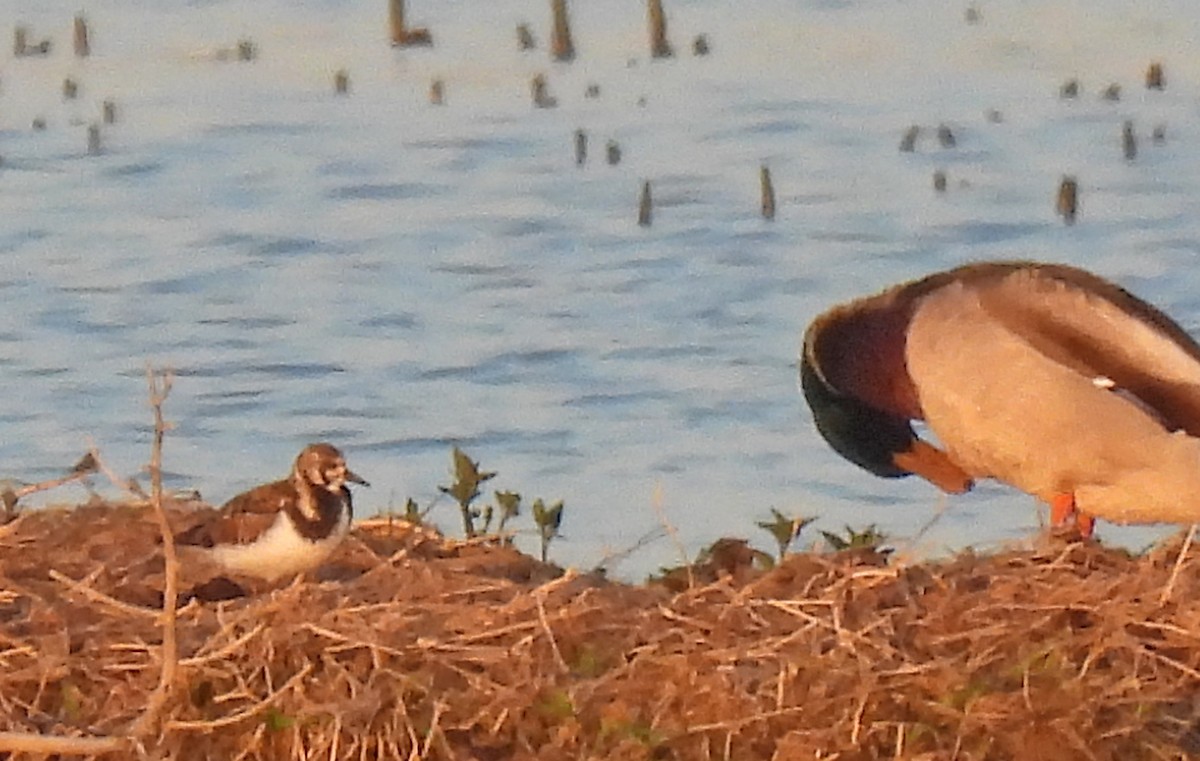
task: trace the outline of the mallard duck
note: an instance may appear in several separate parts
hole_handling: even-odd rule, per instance
[[[889,288],[878,294],[834,307],[814,320],[805,333],[800,360],[801,387],[822,437],[843,457],[880,477],[901,477],[916,473],[950,494],[968,491],[976,479],[995,478],[1050,503],[1052,525],[1067,524],[1073,516],[1082,536],[1091,536],[1095,517],[1119,523],[1200,522],[1200,346],[1167,315],[1118,286],[1084,270],[1063,265],[1022,262],[987,262],[967,265]],[[918,438],[910,422],[923,419],[943,449]]]

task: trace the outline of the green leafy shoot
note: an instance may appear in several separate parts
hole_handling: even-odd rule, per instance
[[[548,507],[544,504],[543,500],[539,498],[532,505],[532,513],[539,532],[541,548],[541,561],[546,563],[550,542],[559,535],[559,530],[562,520],[562,515],[564,504],[562,499]]]
[[[786,516],[776,509],[771,507],[772,521],[756,521],[756,525],[770,533],[776,541],[778,548],[778,560],[782,562],[792,544],[800,535],[803,528],[815,521],[816,517],[792,517]]]
[[[283,713],[272,707],[266,713],[264,717],[264,723],[269,731],[273,732],[277,732],[285,730],[293,726],[296,722],[295,718]]]
[[[508,522],[514,518],[518,517],[520,513],[520,506],[521,496],[519,493],[510,491],[495,491],[495,498],[500,511],[500,516],[497,531],[503,532]]]
[[[409,497],[405,502],[403,519],[407,522],[418,526],[423,524],[424,514],[420,509],[416,501]]]
[[[456,446],[452,451],[455,481],[450,487],[438,486],[439,490],[455,499],[461,509],[465,536],[469,539],[476,536],[475,518],[479,517],[479,511],[472,507],[472,503],[480,494],[479,486],[494,477],[496,472],[481,471],[477,462],[472,460]]]
[[[867,549],[884,552],[882,546],[888,539],[886,534],[878,530],[874,523],[859,532],[846,525],[844,536],[825,531],[820,532],[833,550],[837,551],[861,549]]]

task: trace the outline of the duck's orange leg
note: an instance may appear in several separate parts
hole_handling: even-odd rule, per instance
[[[1091,538],[1094,532],[1095,519],[1077,510],[1073,493],[1057,493],[1050,501],[1050,523],[1052,528],[1059,528],[1065,526],[1073,516],[1081,538],[1086,539]]]

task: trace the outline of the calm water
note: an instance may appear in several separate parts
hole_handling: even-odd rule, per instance
[[[568,503],[558,560],[586,566],[657,526],[656,503],[692,550],[726,534],[770,540],[752,525],[770,510],[821,515],[823,529],[874,522],[900,536],[913,534],[943,503],[928,484],[877,480],[840,460],[816,437],[796,388],[794,357],[801,329],[827,305],[929,271],[984,257],[1035,258],[1083,264],[1157,302],[1190,328],[1200,326],[1197,115],[1200,13],[1189,0],[1131,5],[1117,0],[981,3],[982,23],[966,25],[960,4],[921,0],[728,3],[666,0],[677,59],[649,62],[641,1],[595,0],[574,3],[575,64],[548,62],[548,2],[459,0],[409,3],[410,22],[433,28],[435,49],[399,51],[385,44],[383,0],[92,1],[92,58],[70,56],[70,23],[78,2],[8,0],[0,11],[4,39],[18,22],[57,45],[49,58],[0,58],[0,475],[31,481],[60,474],[94,441],[115,469],[132,474],[147,460],[149,436],[143,372],[147,363],[177,369],[166,455],[172,486],[198,488],[212,502],[285,472],[302,444],[323,438],[337,443],[373,486],[358,499],[363,512],[437,499],[455,442],[499,475],[491,485]],[[1038,521],[1031,499],[997,486],[960,498],[916,547],[924,553],[1024,536]],[[1077,174],[1082,190],[1080,223],[1067,229],[1053,216],[1052,197],[1062,173]],[[952,126],[959,145],[943,150],[927,132],[912,155],[896,150],[908,124]],[[87,156],[85,131],[107,97],[117,102],[118,123],[103,130],[103,155]],[[757,217],[758,166],[765,161],[774,174],[780,214],[771,224]],[[665,539],[635,554],[619,570],[633,576],[675,558]],[[216,62],[213,51],[250,36],[261,52],[255,63]],[[634,224],[641,180],[653,181],[656,220],[648,230]],[[532,109],[527,80],[543,71],[560,108]],[[1130,118],[1142,138],[1136,162],[1121,158],[1120,123]],[[1141,74],[1152,59],[1166,64],[1167,91],[1145,91]],[[592,138],[587,166],[575,168],[571,134],[582,127]],[[530,23],[544,49],[518,53],[514,27]],[[455,508],[443,498],[431,514],[444,528],[457,529]],[[433,77],[445,79],[446,106],[430,107],[425,94]],[[602,161],[604,141],[619,140],[625,159],[615,168]],[[333,71],[349,70],[351,96],[333,96]],[[706,32],[713,55],[692,58],[689,40]],[[1079,76],[1080,99],[1059,101],[1058,86]],[[1103,528],[1105,535],[1138,545],[1152,535]],[[949,177],[948,193],[934,194],[930,175],[940,167]],[[79,99],[61,100],[63,77],[80,81]],[[1123,85],[1119,103],[1098,98],[1110,82]],[[1167,144],[1153,147],[1148,133],[1165,122]]]

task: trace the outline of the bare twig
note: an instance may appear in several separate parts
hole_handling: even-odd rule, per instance
[[[54,736],[17,732],[0,732],[0,751],[15,753],[27,753],[39,755],[65,755],[92,756],[111,753],[128,752],[131,748],[131,741],[122,737],[76,737]]]
[[[685,569],[688,580],[688,588],[692,590],[695,586],[695,580],[692,563],[674,525],[667,518],[663,504],[664,499],[662,486],[659,482],[654,489],[651,504],[661,524],[677,550],[682,564]]]
[[[178,665],[191,667],[198,666],[214,661],[221,660],[239,650],[267,627],[261,623],[244,634],[220,648],[204,655],[200,655],[180,660]]]
[[[136,500],[146,500],[147,496],[134,479],[123,479],[104,462],[96,446],[92,444],[89,448],[89,453],[95,464],[96,470],[104,475],[117,488]]]
[[[607,550],[597,563],[593,566],[590,572],[608,572],[638,551],[667,535],[664,526],[658,526],[648,530],[635,540],[631,545],[619,550]]]
[[[549,642],[557,664],[561,672],[567,674],[570,670],[563,657],[546,615],[544,604],[544,594],[539,593],[535,593],[535,597],[538,615],[541,626],[546,635]]]
[[[173,535],[163,503],[162,470],[162,445],[167,425],[164,420],[162,407],[171,389],[173,376],[170,371],[156,371],[148,366],[147,373],[149,397],[154,419],[154,436],[149,467],[152,488],[151,500],[162,537],[165,568],[164,576],[162,666],[158,685],[150,698],[146,708],[130,730],[134,736],[146,736],[156,731],[163,710],[170,696],[178,663],[178,653],[176,633],[178,564]]]
[[[143,617],[158,618],[161,612],[148,608],[144,608],[123,602],[92,588],[83,582],[77,581],[54,569],[49,569],[48,576],[52,579],[61,583],[90,600],[109,606],[124,613]]]
[[[1189,551],[1197,529],[1197,524],[1192,524],[1189,529],[1178,555],[1169,579],[1160,596],[1159,604],[1166,604],[1172,593],[1175,583],[1184,563],[1184,561]]]
[[[192,730],[209,731],[223,727],[233,725],[258,714],[267,709],[308,675],[314,669],[314,664],[308,663],[276,690],[261,701],[243,711],[213,720],[205,720],[189,721],[175,720],[168,722],[167,727],[174,730]]]
[[[13,497],[19,499],[37,492],[49,490],[73,482],[85,479],[97,469],[89,454],[84,456],[67,475],[60,477],[22,486],[12,490]]]

